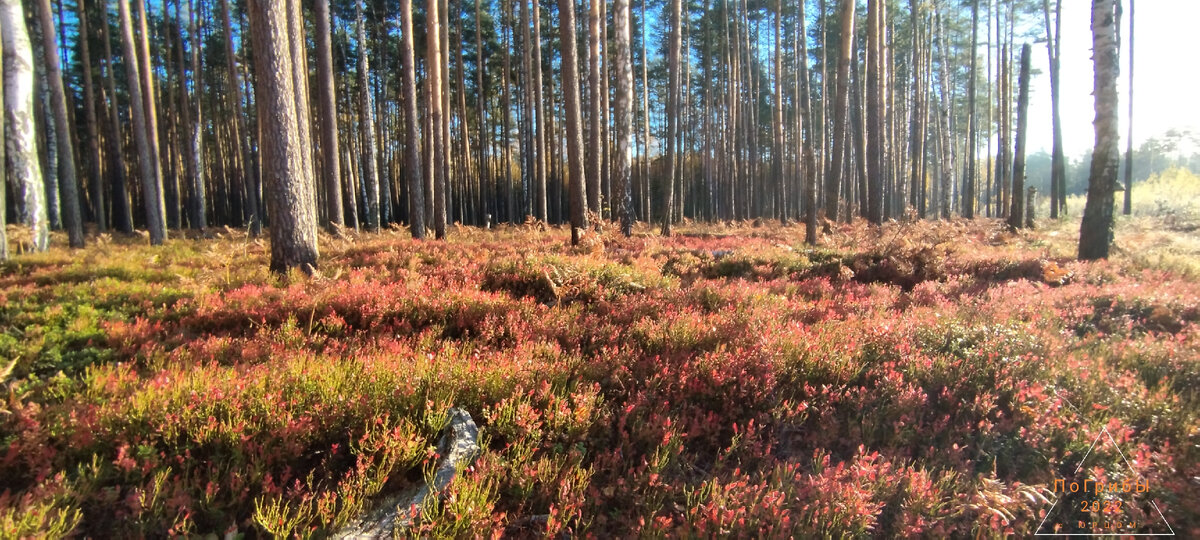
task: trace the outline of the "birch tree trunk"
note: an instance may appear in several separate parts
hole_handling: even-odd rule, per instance
[[[614,58],[616,62],[615,132],[614,197],[618,202],[614,209],[620,222],[621,231],[627,237],[631,236],[633,207],[631,183],[633,126],[632,121],[633,80],[630,41],[630,9],[629,0],[614,0],[613,6],[615,41]]]
[[[380,229],[380,195],[377,166],[377,151],[375,143],[374,127],[373,98],[369,88],[369,62],[364,20],[363,19],[363,0],[357,0],[355,4],[356,22],[356,37],[358,44],[359,126],[362,139],[362,179],[366,193],[366,202],[367,206],[366,225],[368,230],[374,232]],[[434,10],[430,24],[437,25],[436,12]],[[436,42],[432,48],[436,49]]]

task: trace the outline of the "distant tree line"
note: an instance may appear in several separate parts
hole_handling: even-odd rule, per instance
[[[46,229],[66,229],[72,247],[85,242],[84,225],[127,233],[145,228],[153,245],[165,242],[171,231],[219,226],[243,227],[256,236],[269,226],[273,242],[300,252],[275,254],[273,267],[315,266],[317,229],[409,227],[415,237],[443,237],[453,223],[478,226],[534,220],[570,224],[575,241],[597,220],[618,220],[627,234],[634,220],[658,222],[664,235],[683,218],[706,221],[754,219],[803,220],[811,243],[820,220],[1011,217],[1021,210],[1024,177],[1042,175],[1037,155],[1026,164],[1022,128],[1054,130],[1048,190],[1055,217],[1076,185],[1069,181],[1057,113],[1060,0],[672,0],[417,0],[2,0],[8,161],[3,217],[32,227],[35,249],[46,249]],[[1055,118],[1024,118],[1028,56],[1036,39],[1050,57]]]

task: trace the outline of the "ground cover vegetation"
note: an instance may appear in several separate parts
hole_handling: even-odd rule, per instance
[[[828,224],[819,248],[804,245],[804,227],[769,224],[680,225],[669,239],[640,224],[629,239],[610,228],[572,247],[568,229],[535,223],[484,230],[451,226],[446,242],[417,242],[404,230],[322,237],[322,264],[318,275],[270,273],[267,243],[226,228],[152,248],[139,239],[96,234],[85,249],[22,255],[5,263],[0,274],[0,357],[6,358],[0,440],[0,537],[220,535],[323,537],[371,504],[372,497],[421,483],[438,460],[434,446],[452,405],[469,410],[481,427],[483,452],[405,534],[425,536],[877,537],[1032,535],[1057,497],[1051,484],[1072,471],[1102,429],[1110,432],[1177,534],[1200,534],[1200,414],[1200,300],[1185,212],[1118,220],[1116,247],[1110,261],[1076,262],[1072,220],[1039,222],[1039,229],[1013,232],[997,220]],[[1120,471],[1122,457],[1109,451],[1088,466]]]

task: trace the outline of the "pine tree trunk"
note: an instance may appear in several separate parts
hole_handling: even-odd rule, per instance
[[[976,81],[977,76],[978,10],[978,0],[972,0],[972,18],[971,43],[969,51],[970,59],[969,77],[967,83],[967,109],[967,156],[966,173],[963,180],[961,206],[963,218],[971,219],[975,218],[976,194],[975,182],[977,154],[976,150],[977,144]]]
[[[883,129],[883,113],[880,99],[882,91],[880,77],[883,60],[881,56],[882,22],[880,0],[869,0],[868,5],[867,37],[866,96],[866,129],[868,154],[865,152],[858,156],[866,161],[868,182],[866,212],[867,220],[876,225],[883,223],[883,154],[882,147]]]
[[[345,224],[341,192],[340,163],[336,93],[334,82],[331,40],[331,17],[328,0],[316,0],[314,14],[316,21],[316,37],[318,67],[319,113],[321,117],[320,142],[322,150],[323,178],[326,200],[326,214],[328,222],[333,225],[341,226]],[[405,37],[411,41],[411,36],[405,30]]]
[[[133,0],[137,10],[140,32],[136,34],[137,40],[137,55],[141,80],[141,92],[145,122],[146,135],[149,146],[150,157],[155,177],[156,197],[159,208],[158,215],[163,221],[164,232],[166,227],[166,208],[162,167],[162,155],[159,139],[156,86],[154,79],[154,69],[150,54],[146,7],[144,0]]]
[[[589,0],[588,33],[588,107],[587,168],[586,173],[587,177],[586,188],[589,212],[599,216],[602,207],[601,194],[601,167],[602,153],[600,144],[601,136],[600,58],[600,3],[606,0]]]
[[[230,125],[233,149],[230,172],[233,178],[247,195],[243,205],[243,213],[248,215],[250,222],[250,235],[256,237],[261,234],[264,211],[259,197],[261,193],[257,169],[251,162],[249,138],[243,112],[243,102],[232,35],[232,27],[228,0],[221,0],[223,22],[225,34],[225,45],[227,60],[227,76],[229,105],[233,119]]]
[[[534,190],[535,198],[534,206],[536,218],[548,222],[547,195],[547,160],[546,155],[548,149],[546,127],[546,107],[543,86],[541,39],[541,9],[539,1],[533,0],[532,16],[534,28],[533,33],[533,65],[535,124],[535,149],[536,153],[535,176],[536,185]]]
[[[1107,259],[1113,241],[1114,197],[1120,158],[1118,127],[1118,98],[1116,84],[1119,72],[1119,26],[1117,22],[1119,7],[1114,0],[1093,0],[1092,11],[1093,59],[1094,63],[1095,143],[1091,164],[1086,204],[1082,221],[1078,255],[1081,260]]]
[[[161,245],[166,239],[166,229],[163,211],[165,205],[162,201],[161,184],[158,180],[155,161],[149,135],[148,122],[145,112],[145,102],[141,93],[140,67],[137,62],[131,21],[127,2],[118,2],[122,33],[122,42],[126,60],[126,70],[128,78],[135,143],[138,151],[146,219],[152,245]]]
[[[405,126],[405,178],[408,188],[409,221],[412,237],[420,240],[425,237],[425,190],[422,181],[418,124],[420,120],[417,111],[417,98],[412,17],[412,0],[400,0],[401,36],[400,50],[403,73],[402,88],[404,100]]]
[[[842,25],[840,33],[840,51],[837,66],[833,112],[834,122],[830,173],[826,182],[825,214],[827,219],[837,222],[840,199],[840,188],[844,180],[842,174],[846,157],[848,153],[845,147],[851,120],[849,112],[850,88],[850,68],[853,55],[855,4],[854,0],[841,0],[840,9],[840,18]]]
[[[301,171],[302,175],[298,180],[307,184],[307,189],[313,198],[307,203],[315,216],[317,212],[316,188],[313,161],[312,125],[309,107],[310,100],[309,93],[306,31],[300,4],[300,0],[289,1],[288,23],[291,37],[290,50],[293,68],[293,89],[296,108],[302,163]],[[314,228],[313,235],[317,232]]]
[[[52,112],[57,129],[55,133],[58,147],[58,162],[49,165],[58,168],[60,188],[62,195],[62,213],[63,221],[68,234],[70,248],[81,248],[84,244],[82,216],[80,205],[73,146],[61,70],[61,64],[52,11],[49,0],[37,0],[38,14],[41,29],[46,76],[48,82]]]
[[[1024,190],[1026,132],[1028,111],[1031,46],[1027,43],[1022,46],[1020,65],[1016,135],[1012,173],[1012,200],[1008,223],[1014,229],[1021,228],[1025,222]]]
[[[304,153],[310,150],[302,146],[300,132],[303,128],[296,107],[295,71],[301,67],[292,64],[293,54],[291,49],[300,37],[289,22],[290,12],[300,0],[249,0],[251,38],[254,46],[256,104],[263,134],[271,134],[260,139],[265,191],[271,213],[270,239],[271,243],[271,271],[283,273],[290,268],[299,268],[307,273],[315,272],[318,257],[316,212],[312,202],[312,186],[304,172]]]
[[[436,239],[444,239],[446,234],[447,218],[447,207],[446,194],[447,180],[445,163],[446,153],[444,134],[445,123],[443,105],[444,86],[442,80],[442,64],[440,29],[439,4],[438,0],[427,0],[427,66],[430,91],[427,96],[432,128],[428,136],[432,143],[433,156],[429,166],[433,173],[434,193],[433,218]]]
[[[84,107],[87,137],[88,173],[93,215],[96,219],[97,229],[102,232],[108,228],[105,199],[103,191],[103,179],[101,173],[101,156],[99,148],[99,136],[97,122],[94,83],[89,43],[90,39],[86,10],[86,0],[78,0],[76,13],[79,27],[80,58],[83,76]]]
[[[1044,19],[1047,36],[1047,50],[1049,58],[1051,91],[1052,119],[1052,137],[1051,194],[1050,217],[1055,220],[1059,217],[1061,208],[1065,208],[1065,159],[1063,150],[1059,92],[1060,84],[1060,54],[1061,0],[1056,0],[1055,23],[1053,30],[1051,26],[1049,0],[1043,0]]]
[[[588,225],[588,218],[586,214],[586,203],[583,138],[580,104],[579,78],[575,34],[575,12],[573,0],[558,0],[560,21],[560,40],[562,60],[562,72],[564,103],[566,120],[566,136],[568,165],[570,218],[572,230],[572,244],[577,246]]]
[[[132,204],[127,184],[123,145],[118,119],[118,102],[109,28],[106,15],[102,20],[101,31],[101,39],[105,46],[104,71],[107,93],[102,90],[101,101],[107,101],[109,105],[106,109],[107,119],[106,128],[106,137],[109,148],[111,182],[113,206],[112,211],[114,227],[122,233],[133,234]]]
[[[663,221],[661,231],[662,236],[670,236],[672,216],[675,198],[675,181],[678,174],[676,159],[678,130],[678,119],[680,115],[679,98],[680,77],[679,70],[679,61],[681,46],[681,0],[670,0],[670,5],[668,64],[668,84],[666,109],[667,131],[666,147],[667,173],[665,182],[665,203],[663,209]]]

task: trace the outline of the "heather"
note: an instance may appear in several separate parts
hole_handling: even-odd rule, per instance
[[[7,395],[0,409],[0,537],[151,537],[241,533],[249,537],[324,536],[370,505],[374,497],[423,482],[438,459],[434,447],[450,406],[469,410],[481,427],[483,452],[405,534],[436,537],[508,536],[685,537],[992,537],[1033,534],[1056,498],[1051,484],[1075,467],[1103,428],[1114,437],[1177,535],[1200,535],[1200,354],[1200,283],[1180,261],[1196,254],[1152,259],[1153,248],[1125,243],[1126,253],[1105,262],[1075,262],[1067,224],[1013,234],[993,221],[833,225],[817,249],[803,245],[803,227],[755,224],[683,226],[669,239],[639,227],[631,239],[607,230],[572,248],[567,229],[532,225],[491,229],[454,228],[445,242],[415,241],[402,231],[322,238],[320,275],[268,273],[268,245],[229,228],[151,249],[136,239],[99,235],[83,250],[21,255],[0,270],[0,351]],[[1121,470],[1123,459],[1113,452],[1089,459],[1098,469]],[[1135,240],[1149,228],[1136,217],[1120,224]]]

